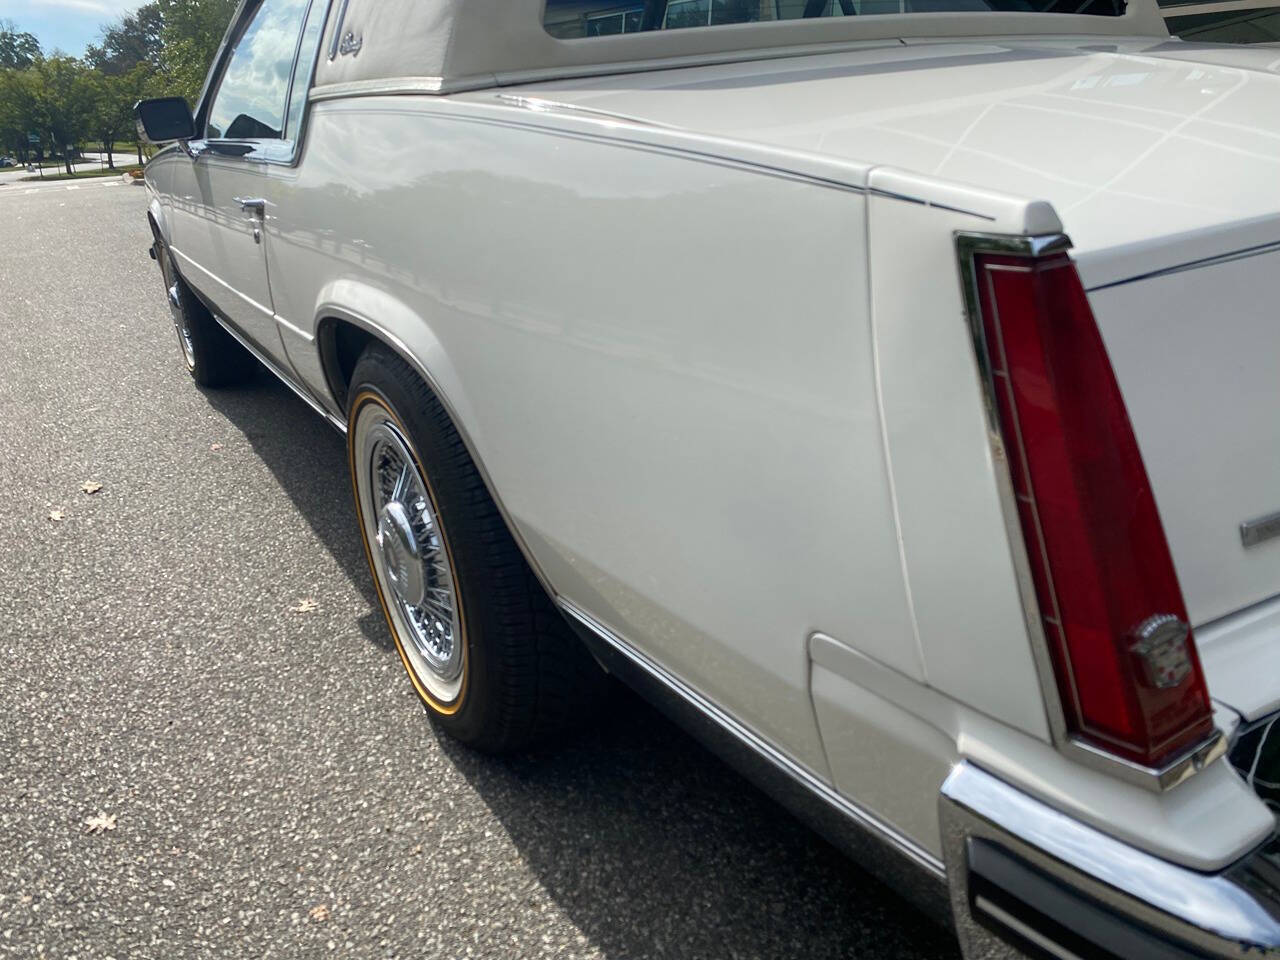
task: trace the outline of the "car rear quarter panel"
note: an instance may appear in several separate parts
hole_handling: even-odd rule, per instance
[[[396,335],[426,364],[454,407],[521,534],[555,588],[821,776],[828,775],[808,692],[807,637],[817,629],[856,639],[881,660],[916,678],[922,672],[908,612],[882,445],[867,302],[865,194],[859,187],[643,144],[624,144],[611,123],[551,132],[406,98],[316,105],[297,179],[279,195],[280,234],[270,237],[277,309],[292,324],[314,323],[337,278],[352,278],[405,307]]]
[[[856,165],[632,124],[414,97],[315,103],[300,165],[274,178],[267,247],[273,294],[294,367],[319,396],[328,392],[313,338],[318,324],[336,314],[377,324],[426,369],[456,415],[531,554],[556,591],[809,770],[936,851],[936,786],[954,760],[968,754],[1053,802],[1178,861],[1208,866],[1243,851],[1242,818],[1223,815],[1201,831],[1165,831],[1172,810],[1227,811],[1251,798],[1216,776],[1163,798],[1068,762],[1051,746],[1005,538],[955,264],[954,231],[1029,232],[1058,224],[1050,209]],[[857,656],[810,660],[816,634]]]

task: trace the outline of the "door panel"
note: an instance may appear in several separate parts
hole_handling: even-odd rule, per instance
[[[173,242],[185,275],[226,317],[270,357],[287,364],[274,316],[265,255],[265,219],[271,215],[269,204],[260,211],[246,209],[243,200],[267,198],[273,166],[292,159],[294,130],[286,130],[291,88],[297,71],[300,39],[310,6],[315,6],[319,17],[324,7],[322,0],[264,0],[255,7],[250,3],[197,119],[206,139],[191,144],[194,157],[183,174]],[[316,33],[314,16],[309,36]],[[314,56],[314,42],[307,55]]]
[[[188,181],[189,189],[181,192],[180,210],[175,211],[174,243],[185,277],[233,323],[270,357],[283,359],[283,349],[276,328],[268,282],[261,221],[254,214],[244,211],[235,198],[262,198],[268,186],[268,171],[260,164],[251,164],[239,159],[213,159],[206,155],[194,161],[179,176]]]

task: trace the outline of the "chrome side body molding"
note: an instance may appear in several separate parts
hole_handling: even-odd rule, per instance
[[[347,428],[345,421],[332,414],[301,385],[246,337],[231,323],[223,316],[213,303],[192,285],[188,283],[187,287],[203,303],[220,326],[277,378],[336,430],[345,435]]]
[[[605,668],[639,693],[750,780],[865,868],[943,925],[951,925],[945,868],[937,857],[870,812],[845,797],[793,761],[573,603],[561,597],[556,602],[584,642]]]
[[[1240,535],[1243,546],[1252,547],[1274,538],[1280,536],[1280,512],[1270,514],[1241,523],[1240,528]]]

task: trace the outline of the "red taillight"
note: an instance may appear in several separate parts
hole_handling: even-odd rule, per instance
[[[978,253],[974,263],[987,356],[1030,565],[1068,727],[1073,734],[1128,760],[1156,768],[1209,735],[1213,728],[1209,698],[1187,621],[1186,610],[1154,498],[1112,367],[1073,262],[1064,254],[1037,258]]]

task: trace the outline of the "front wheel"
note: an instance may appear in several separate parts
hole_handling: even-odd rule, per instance
[[[358,520],[376,587],[394,642],[413,685],[429,713],[448,734],[480,750],[503,751],[526,746],[580,719],[599,699],[606,677],[569,630],[522,556],[447,412],[429,388],[402,359],[378,344],[366,350],[356,365],[349,390],[348,449]]]
[[[166,298],[181,354],[189,373],[198,385],[213,388],[241,383],[253,373],[254,359],[217,321],[178,273],[171,253],[166,246],[157,241],[156,250],[164,284]]]

